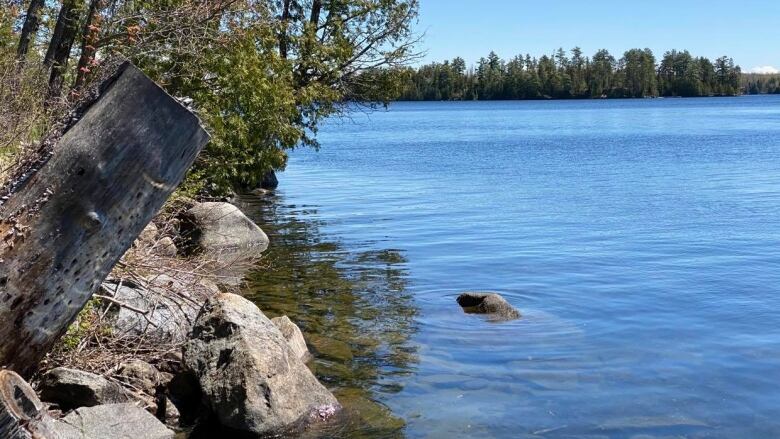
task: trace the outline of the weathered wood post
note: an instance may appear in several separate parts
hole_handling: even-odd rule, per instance
[[[62,427],[58,426],[55,420],[51,418],[32,388],[16,373],[6,370],[0,370],[0,438],[7,439],[59,439],[66,435],[61,434]]]
[[[63,133],[49,154],[0,190],[0,336],[0,366],[28,375],[74,319],[114,266],[180,182],[209,137],[197,118],[132,65],[124,62],[111,78],[104,83],[99,96],[75,123]]]

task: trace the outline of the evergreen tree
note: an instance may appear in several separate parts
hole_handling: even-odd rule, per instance
[[[756,76],[743,75],[730,57],[719,57],[714,63],[705,57],[694,57],[687,51],[672,50],[665,53],[658,64],[651,49],[630,49],[618,61],[606,49],[598,50],[591,59],[584,55],[580,48],[576,47],[568,53],[560,48],[553,54],[534,59],[528,54],[504,61],[494,51],[479,61],[475,69],[468,70],[463,58],[457,58],[450,63],[439,64],[435,63],[420,67],[411,75],[402,99],[408,100],[431,99],[476,99],[483,100],[506,99],[553,99],[576,98],[632,98],[666,96],[695,96],[736,95],[744,92],[757,93],[780,93],[780,79],[773,77],[759,80]]]

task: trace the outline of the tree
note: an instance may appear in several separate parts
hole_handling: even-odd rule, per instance
[[[25,16],[24,23],[21,30],[17,51],[17,55],[20,59],[24,59],[26,56],[30,46],[31,40],[38,30],[40,21],[40,17],[39,15],[45,3],[45,0],[31,0]]]
[[[587,95],[586,68],[586,64],[590,61],[585,57],[583,56],[582,51],[579,47],[575,47],[572,51],[572,57],[569,65],[568,72],[571,82],[571,95],[575,97],[583,97]]]
[[[16,53],[33,50],[46,53],[43,64],[50,72],[48,91],[52,98],[76,99],[99,61],[117,53],[126,56],[173,95],[193,98],[201,116],[215,137],[197,164],[191,181],[207,181],[224,190],[235,185],[254,186],[268,170],[284,168],[287,149],[299,146],[317,147],[316,132],[322,119],[343,114],[351,101],[372,107],[386,103],[401,93],[405,66],[416,57],[417,37],[412,28],[417,16],[419,0],[68,0],[30,4],[22,21],[17,10],[4,4],[15,5],[20,0],[0,0],[0,41],[5,47],[12,42]],[[35,31],[40,14],[29,13],[58,7],[54,28]],[[457,75],[445,68],[437,79],[449,98],[454,98]],[[38,45],[44,35],[50,36],[48,47]],[[21,32],[16,32],[14,23],[23,23]]]
[[[593,57],[590,67],[590,79],[589,83],[590,95],[593,97],[598,97],[607,96],[611,94],[614,81],[613,77],[616,66],[616,60],[607,50],[603,49],[597,52]]]
[[[52,70],[49,81],[49,96],[54,97],[59,96],[62,86],[63,78],[65,74],[72,47],[77,35],[79,22],[84,4],[83,0],[64,0],[60,10],[52,37],[46,54],[44,60],[44,65]]]

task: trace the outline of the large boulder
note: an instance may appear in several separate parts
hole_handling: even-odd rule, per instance
[[[302,332],[299,327],[286,316],[281,316],[270,319],[280,331],[294,352],[302,361],[307,362],[312,357],[308,349]]]
[[[183,239],[188,242],[189,251],[199,251],[208,257],[220,260],[235,258],[257,257],[268,248],[269,240],[266,234],[234,205],[221,202],[207,202],[198,204],[185,212],[181,225]]]
[[[482,314],[486,314],[491,318],[495,320],[513,320],[520,317],[520,313],[500,295],[496,293],[467,292],[460,295],[457,299],[458,304],[463,308],[466,313]]]
[[[330,418],[341,408],[336,399],[314,376],[291,347],[279,329],[250,301],[237,295],[223,293],[210,298],[203,307],[194,327],[191,338],[184,346],[184,363],[198,379],[203,395],[204,401],[223,426],[261,436],[267,436],[303,427],[309,423]]]
[[[102,404],[125,403],[132,400],[127,391],[121,386],[108,380],[102,376],[79,370],[61,367],[47,372],[42,378],[38,389],[42,400],[51,403],[55,403],[63,410],[68,410],[80,407],[89,407]]]
[[[133,404],[126,403],[124,404],[111,404],[80,408],[73,411],[63,418],[60,422],[69,428],[63,430],[63,437],[69,439],[103,439],[107,438],[118,439],[174,439],[174,432],[170,430],[155,417],[143,409]]]

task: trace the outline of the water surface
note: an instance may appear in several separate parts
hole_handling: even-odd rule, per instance
[[[333,437],[480,438],[555,437],[692,437],[739,438],[780,437],[780,106],[779,96],[730,98],[527,102],[397,103],[387,111],[354,114],[352,119],[328,124],[320,133],[321,151],[294,151],[276,196],[250,203],[249,211],[269,231],[273,247],[262,268],[251,276],[248,293],[271,315],[286,314],[301,324],[317,358],[311,368],[347,405],[352,420],[329,434]],[[480,316],[462,314],[453,298],[466,289],[499,291],[525,315],[518,321],[496,324]]]

